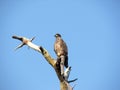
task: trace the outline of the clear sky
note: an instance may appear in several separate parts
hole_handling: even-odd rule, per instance
[[[73,67],[69,79],[79,78],[77,79],[79,80],[71,84],[72,86],[76,83],[74,90],[120,90],[120,1],[118,0],[0,0],[0,39],[1,43],[0,48],[0,90],[59,90],[59,82],[57,77],[53,69],[45,60],[42,55],[26,46],[14,52],[15,47],[20,44],[20,41],[11,38],[12,35],[24,36],[28,38],[36,37],[33,43],[40,45],[47,49],[53,58],[56,58],[56,56],[53,49],[53,45],[55,40],[54,34],[60,33],[68,46],[69,52],[69,65]]]

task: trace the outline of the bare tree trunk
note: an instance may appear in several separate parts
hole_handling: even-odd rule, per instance
[[[32,44],[32,40],[35,38],[30,39],[24,38],[26,37],[12,36],[12,38],[17,39],[21,41],[22,41],[22,45],[21,43],[17,48],[21,48],[23,45],[27,45],[31,48],[37,51],[43,55],[45,59],[54,69],[57,75],[60,82],[60,90],[72,90],[74,89],[70,86],[69,82],[66,81],[63,77],[64,76],[61,76],[60,70],[58,68],[56,64],[56,60],[51,57],[47,50],[40,46],[38,46],[33,43]]]

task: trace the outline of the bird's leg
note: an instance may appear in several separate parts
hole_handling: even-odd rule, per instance
[[[62,55],[61,57],[60,55],[61,59],[60,65],[61,71],[61,75],[64,76],[63,73],[64,75],[64,68],[65,56]]]

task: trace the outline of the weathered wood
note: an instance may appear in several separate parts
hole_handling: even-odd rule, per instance
[[[23,45],[26,45],[35,50],[42,54],[47,62],[53,67],[57,75],[60,82],[60,90],[72,90],[74,89],[70,86],[69,82],[66,81],[63,77],[64,76],[61,76],[60,70],[58,68],[56,64],[57,63],[55,59],[51,57],[51,56],[46,49],[41,46],[35,45],[37,44],[32,43],[32,40],[35,38],[31,39],[31,40],[24,37],[14,36],[12,36],[12,38],[17,39],[21,41],[22,41],[22,45],[21,43],[22,46],[18,48],[21,48]]]

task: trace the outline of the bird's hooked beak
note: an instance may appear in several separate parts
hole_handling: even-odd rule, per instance
[[[56,37],[56,34],[53,36]]]

